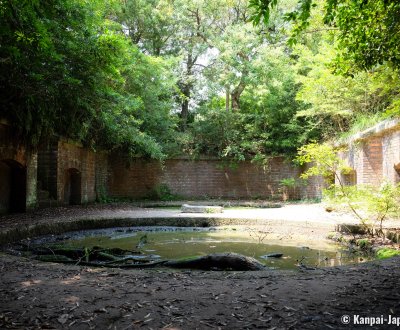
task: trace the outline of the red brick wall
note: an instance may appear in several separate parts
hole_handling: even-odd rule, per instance
[[[42,146],[38,153],[38,188],[48,192],[48,196],[52,199],[57,199],[57,168],[58,146],[58,141],[50,141],[46,146]]]
[[[366,133],[361,133],[350,142],[347,151],[339,155],[347,161],[348,165],[354,169],[356,173],[356,180],[357,184],[362,184],[378,186],[385,181],[393,183],[400,182],[400,173],[396,170],[396,166],[400,166],[400,121],[393,121],[379,123],[377,126],[366,131]]]
[[[248,162],[242,162],[235,168],[231,168],[221,161],[213,159],[199,160],[194,161],[182,159],[167,160],[163,166],[157,162],[139,159],[129,162],[126,158],[116,157],[110,157],[109,167],[110,173],[108,184],[109,194],[113,197],[143,198],[152,195],[159,185],[166,185],[173,194],[186,198],[270,198],[281,198],[279,187],[280,180],[292,177],[298,178],[301,170],[280,157],[273,158],[270,162],[269,166],[264,168]],[[297,189],[293,192],[292,198],[312,198],[319,197],[319,182],[315,181],[310,186]]]
[[[400,129],[396,131],[391,131],[382,138],[383,152],[382,152],[384,156],[382,165],[383,169],[383,177],[388,180],[395,183],[400,183]]]
[[[57,168],[57,198],[59,202],[67,203],[66,199],[65,192],[68,176],[67,171],[70,169],[75,169],[79,171],[81,176],[81,203],[91,202],[96,200],[95,185],[95,153],[79,145],[60,140],[58,143]]]
[[[363,167],[362,176],[360,179],[360,183],[372,185],[379,185],[382,180],[382,163],[383,159],[382,150],[382,138],[379,136],[373,136],[367,140],[362,144],[363,160]]]
[[[95,186],[96,198],[97,200],[101,200],[107,196],[108,194],[107,188],[108,176],[108,154],[105,152],[99,152],[95,154],[96,167],[95,165]]]
[[[4,213],[10,211],[13,207],[15,211],[22,211],[26,209],[35,208],[37,196],[36,192],[37,172],[37,156],[35,152],[27,150],[13,134],[13,130],[11,126],[0,121],[0,209],[0,213]]]
[[[13,135],[13,132],[11,126],[0,123],[0,160],[12,160],[16,161],[22,165],[22,166],[26,166],[27,161],[25,149]]]
[[[99,194],[106,195],[108,168],[108,157],[107,153],[101,152],[96,153],[76,143],[65,140],[59,140],[46,146],[39,151],[38,179],[40,184],[40,189],[44,190],[49,192],[49,197],[55,199],[58,204],[66,204],[70,203],[69,196],[71,189],[71,176],[77,173],[80,178],[79,186],[80,194],[80,203],[92,202],[99,198]]]

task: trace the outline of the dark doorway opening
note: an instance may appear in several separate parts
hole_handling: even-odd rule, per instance
[[[0,213],[7,213],[26,212],[26,168],[18,162],[13,160],[2,160],[0,163]]]
[[[394,165],[395,173],[395,183],[400,183],[400,163]]]
[[[64,193],[64,200],[66,204],[72,205],[76,205],[81,204],[81,172],[75,168],[69,168],[66,173],[66,177]]]
[[[353,186],[357,185],[357,173],[355,170],[351,170],[351,171],[344,173],[342,173],[342,181],[343,185],[348,186]]]

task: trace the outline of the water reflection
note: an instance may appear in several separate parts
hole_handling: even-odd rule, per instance
[[[69,233],[62,238],[62,244],[78,247],[87,247],[100,246],[106,248],[112,248],[116,247],[134,251],[140,250],[144,255],[153,254],[159,255],[163,259],[177,259],[192,256],[200,256],[212,253],[234,252],[255,258],[270,268],[283,269],[296,269],[300,266],[311,267],[327,267],[362,262],[369,259],[364,256],[360,256],[350,252],[342,250],[340,246],[323,242],[318,247],[318,242],[314,242],[312,247],[306,246],[293,239],[287,240],[265,239],[261,242],[254,238],[254,232],[232,228],[192,228],[170,227],[138,227],[132,228],[105,229],[83,232]],[[273,255],[281,254],[281,257],[273,257]]]

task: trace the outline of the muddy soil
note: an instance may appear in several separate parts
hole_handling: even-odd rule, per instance
[[[0,253],[0,329],[186,329],[395,329],[400,327],[386,323],[372,327],[352,324],[362,317],[400,317],[400,257],[356,265],[321,269],[300,268],[297,272],[270,270],[248,272],[210,272],[185,270],[175,271],[163,269],[135,270],[105,269],[46,263]],[[34,219],[40,222],[47,218],[34,215]],[[345,324],[348,319],[342,315],[348,315],[350,324]],[[74,208],[70,215],[77,213]],[[22,222],[30,222],[22,217]]]
[[[350,329],[357,326],[344,324],[340,321],[343,315],[381,316],[400,316],[400,258],[362,264],[355,267],[341,267],[293,272],[274,271],[234,272],[173,271],[161,270],[112,270],[55,264],[41,263],[3,254],[0,260],[1,279],[0,286],[0,328],[7,329],[163,329]],[[374,328],[384,329],[391,328],[388,324]]]

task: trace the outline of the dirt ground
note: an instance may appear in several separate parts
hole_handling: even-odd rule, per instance
[[[319,269],[300,269],[296,272],[271,270],[252,272],[233,272],[175,271],[164,269],[132,270],[106,269],[44,263],[0,253],[0,329],[163,329],[365,329],[395,329],[400,327],[387,322],[400,322],[400,257],[356,265]],[[48,221],[73,221],[79,218],[103,214],[122,216],[117,212],[131,212],[130,217],[145,211],[125,207],[66,208],[40,211],[32,214],[0,217],[1,231],[11,228],[17,228],[33,222],[37,224]],[[315,238],[332,227],[322,225],[313,215],[320,206],[312,205],[288,208],[299,215],[298,226],[289,225],[295,233],[301,227],[301,233]],[[280,220],[275,228],[288,228],[281,223],[288,210],[282,207],[282,216],[266,214],[264,221],[270,221],[275,217]],[[362,322],[373,321],[385,324],[373,326],[353,324]],[[319,227],[324,228],[314,234],[313,229]],[[165,210],[169,215],[177,211]],[[371,320],[363,317],[376,317]]]

